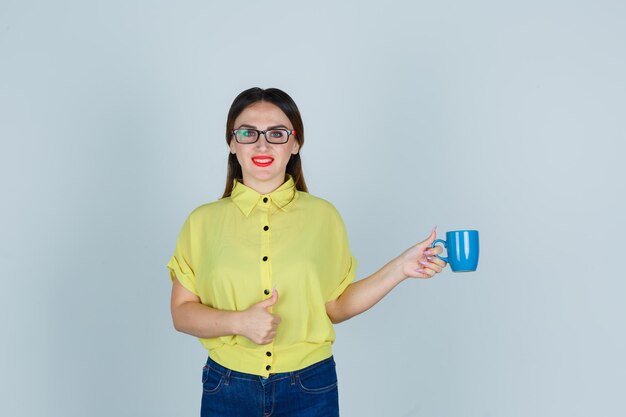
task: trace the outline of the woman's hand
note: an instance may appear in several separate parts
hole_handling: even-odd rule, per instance
[[[431,278],[436,274],[442,271],[448,263],[434,256],[442,252],[442,248],[438,246],[431,248],[432,244],[436,238],[436,225],[427,239],[408,249],[397,258],[401,261],[403,274],[408,277],[417,278]]]
[[[277,315],[273,314],[268,310],[278,301],[278,293],[275,288],[271,297],[255,304],[240,313],[240,328],[238,333],[246,337],[258,345],[270,344],[276,335],[277,328],[282,319]]]

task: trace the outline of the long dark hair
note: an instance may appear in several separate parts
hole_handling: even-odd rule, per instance
[[[302,119],[299,111],[294,101],[288,94],[281,90],[276,88],[271,88],[263,89],[255,87],[241,92],[234,100],[228,113],[226,128],[226,141],[229,147],[233,137],[234,122],[243,110],[252,104],[261,101],[269,102],[279,107],[291,122],[296,133],[295,138],[301,150],[304,143],[304,129]],[[226,184],[222,198],[230,197],[233,187],[234,179],[243,180],[242,169],[235,154],[229,153]],[[286,173],[293,177],[297,190],[301,191],[308,192],[302,169],[300,154],[292,154],[286,168]]]

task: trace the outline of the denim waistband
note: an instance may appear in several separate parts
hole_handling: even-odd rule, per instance
[[[260,380],[264,382],[276,381],[287,378],[295,379],[297,375],[304,373],[319,366],[329,362],[334,362],[334,357],[330,355],[330,357],[299,370],[281,373],[271,373],[268,378],[257,375],[232,370],[221,365],[209,357],[207,360],[207,365],[213,370],[227,378],[234,378],[258,381]]]

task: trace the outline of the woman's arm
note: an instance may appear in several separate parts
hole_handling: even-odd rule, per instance
[[[418,278],[430,278],[443,270],[447,263],[434,256],[442,252],[442,248],[438,246],[434,248],[430,247],[436,236],[436,232],[434,228],[431,235],[424,241],[408,249],[402,254],[388,263],[375,273],[368,277],[350,284],[342,294],[335,300],[326,303],[326,312],[333,323],[340,323],[366,311],[377,303],[396,286],[409,277]]]
[[[174,279],[171,298],[171,312],[175,329],[181,332],[201,338],[212,338],[229,335],[243,335],[255,343],[260,344],[267,344],[271,342],[276,334],[277,327],[281,320],[279,316],[270,313],[268,309],[278,301],[278,294],[275,289],[272,297],[255,304],[245,311],[228,311],[215,309],[202,304],[199,297],[182,286],[178,279]]]

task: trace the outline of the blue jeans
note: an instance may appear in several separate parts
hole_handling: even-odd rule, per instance
[[[335,417],[339,417],[337,379],[334,358],[330,357],[298,371],[272,374],[267,378],[231,370],[220,365],[209,358],[202,372],[203,391],[201,411],[201,417]]]

